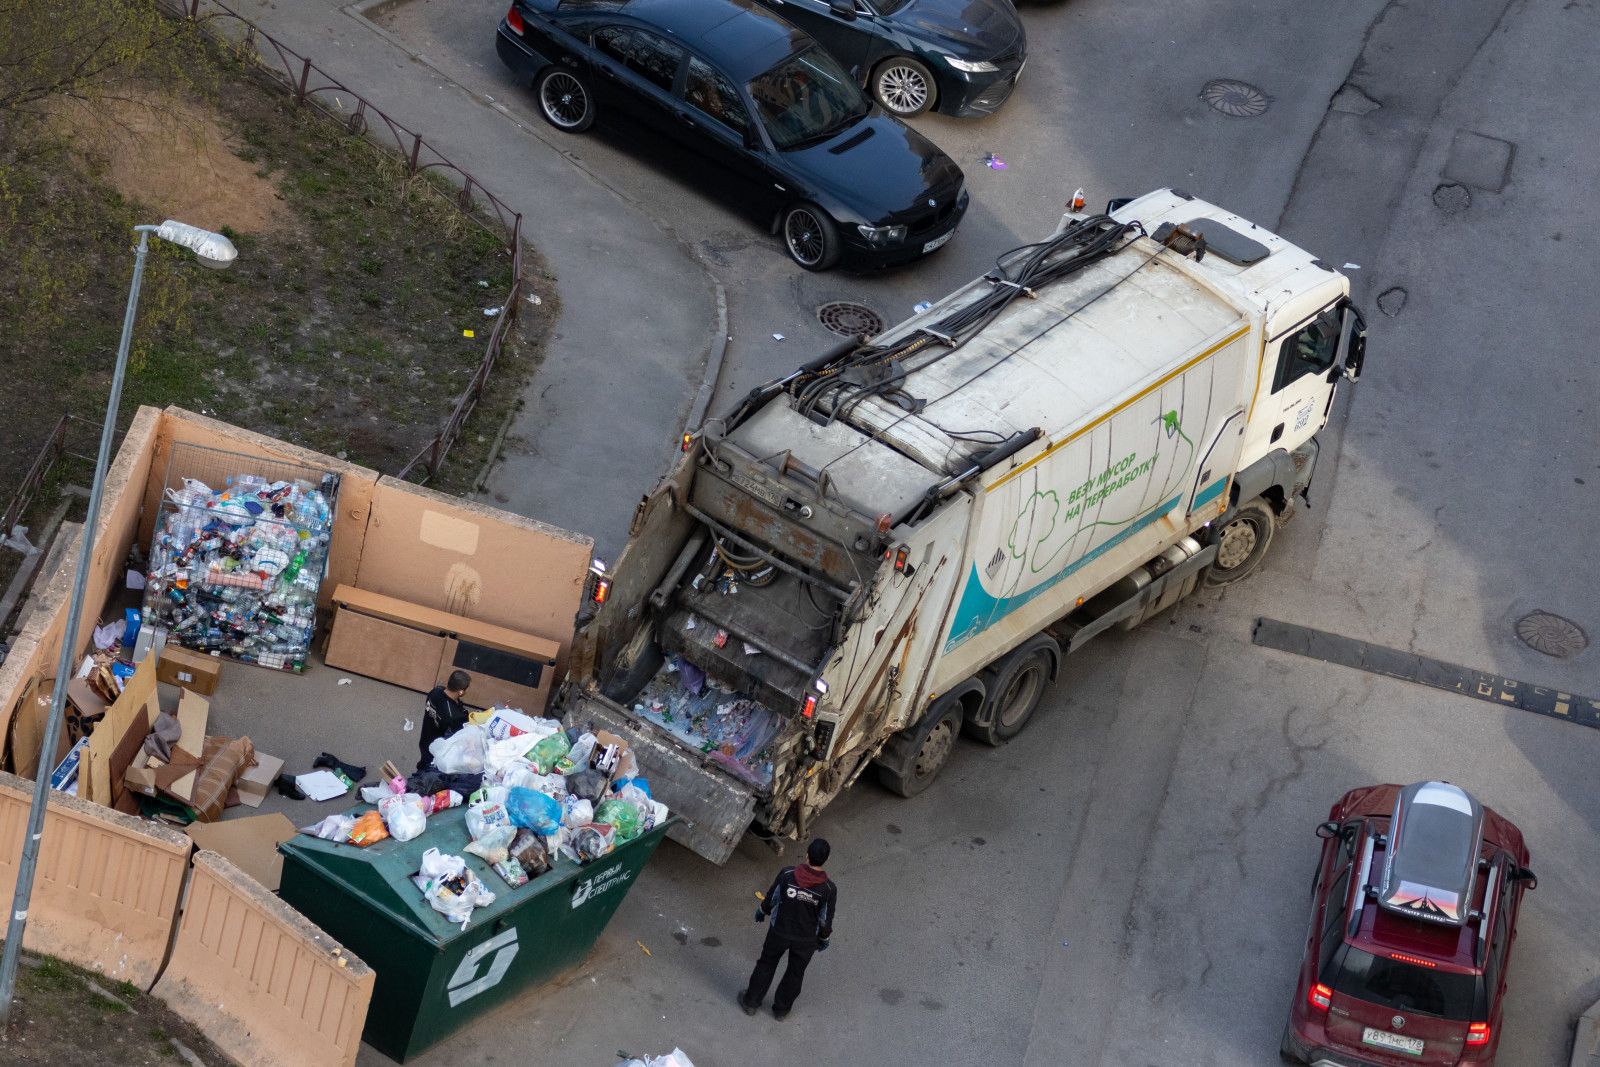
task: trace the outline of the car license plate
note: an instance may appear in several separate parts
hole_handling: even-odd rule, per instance
[[[1424,1051],[1424,1043],[1422,1039],[1407,1037],[1369,1027],[1363,1029],[1363,1043],[1419,1055]]]
[[[952,230],[937,238],[925,243],[922,250],[924,254],[930,253],[943,245],[947,242],[954,236],[955,230]]]

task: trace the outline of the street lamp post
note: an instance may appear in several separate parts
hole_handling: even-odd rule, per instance
[[[143,225],[134,227],[140,238],[113,379],[105,413],[94,479],[84,526],[49,715],[46,725],[19,865],[13,904],[0,957],[0,1038],[5,1032],[9,1019],[47,805],[50,778],[62,720],[66,688],[76,656],[75,642],[79,630],[106,477],[150,235],[192,250],[201,264],[217,270],[229,266],[238,255],[228,237],[169,219],[158,226]]]

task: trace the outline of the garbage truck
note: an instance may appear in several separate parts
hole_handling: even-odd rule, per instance
[[[1200,587],[1237,582],[1257,569],[1274,536],[1308,494],[1338,380],[1359,378],[1367,333],[1343,275],[1277,235],[1176,188],[1109,203],[1104,214],[1067,213],[1051,237],[1000,256],[996,268],[879,335],[850,339],[750,395],[690,436],[672,470],[638,503],[622,555],[597,579],[558,704],[566,721],[627,738],[656,796],[683,818],[672,836],[712,862],[724,863],[747,831],[776,844],[809,835],[821,810],[870,767],[889,790],[910,797],[929,787],[962,733],[995,746],[1018,737],[1069,653],[1111,627],[1134,628]]]

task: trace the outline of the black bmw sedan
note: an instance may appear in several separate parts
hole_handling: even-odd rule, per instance
[[[969,203],[959,166],[929,141],[873,105],[850,76],[809,35],[752,0],[515,0],[497,33],[497,53],[514,74],[532,84],[542,116],[560,130],[577,133],[599,121],[661,155],[701,186],[768,225],[798,265],[817,272],[841,264],[860,270],[904,264],[931,253],[951,238]]]
[[[1010,96],[1026,61],[1026,34],[1012,0],[760,0],[820,41],[889,113],[906,119],[930,110],[957,117],[974,117],[996,112]]]

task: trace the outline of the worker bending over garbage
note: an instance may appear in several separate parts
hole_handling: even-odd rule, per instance
[[[452,672],[444,685],[435,687],[425,696],[425,705],[419,740],[420,746],[419,772],[435,768],[430,746],[434,740],[452,736],[468,724],[468,711],[461,699],[471,684],[471,676],[465,671],[457,670]]]

